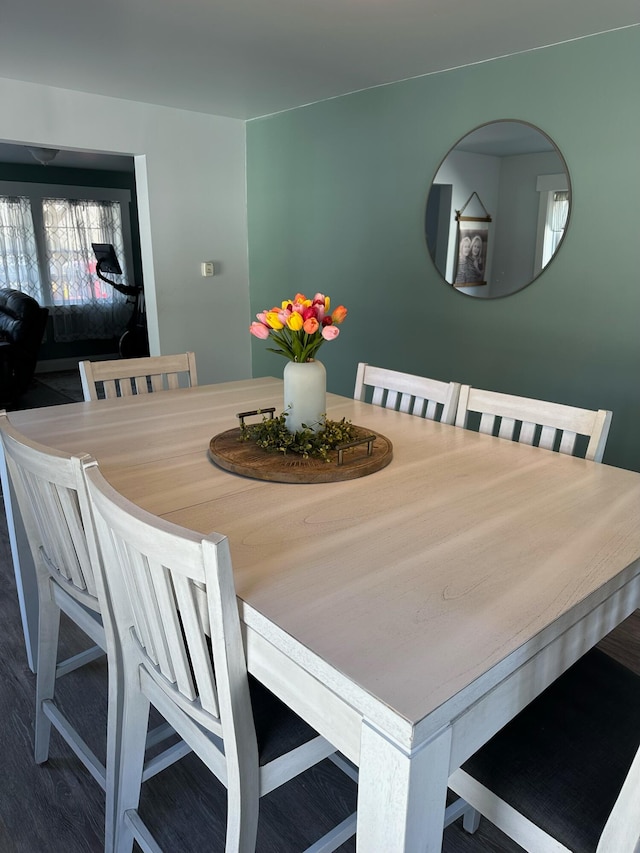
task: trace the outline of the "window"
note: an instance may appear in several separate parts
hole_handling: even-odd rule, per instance
[[[67,341],[116,337],[122,333],[131,312],[126,297],[96,276],[96,262],[91,243],[112,243],[124,272],[117,280],[126,285],[130,238],[128,208],[129,192],[24,184],[18,187],[26,192],[19,195],[0,195],[0,286],[22,290],[50,309],[55,341]],[[0,182],[0,193],[8,186],[7,182]]]
[[[546,175],[538,175],[536,187],[539,194],[539,205],[534,270],[534,276],[539,274],[547,265],[553,257],[561,242],[565,232],[570,206],[570,195],[568,179],[565,173]]]
[[[548,198],[543,250],[542,267],[546,266],[553,256],[564,234],[569,208],[569,194],[567,190],[551,191]]]
[[[4,288],[21,290],[43,304],[40,280],[33,220],[30,199],[23,197],[0,197],[0,285]]]

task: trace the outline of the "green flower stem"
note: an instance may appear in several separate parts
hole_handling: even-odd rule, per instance
[[[305,362],[313,358],[320,347],[325,342],[320,330],[311,336],[303,331],[293,331],[286,328],[281,330],[270,330],[270,336],[277,348],[268,348],[268,350],[296,362]]]

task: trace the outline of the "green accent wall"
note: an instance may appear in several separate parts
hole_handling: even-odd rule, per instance
[[[327,367],[329,390],[351,396],[358,361],[521,395],[614,412],[605,463],[640,470],[640,166],[640,112],[638,94],[640,75],[640,26],[540,50],[368,90],[253,121],[247,124],[247,179],[251,315],[301,291],[311,296],[318,290],[350,309],[338,339],[321,347],[320,358]],[[492,300],[468,298],[445,285],[431,262],[424,240],[425,204],[431,180],[448,149],[475,126],[499,119],[519,119],[536,125],[555,141],[568,163],[573,190],[571,219],[561,250],[535,283],[510,297]],[[254,340],[252,354],[253,376],[280,375],[283,360],[267,352],[265,342]]]

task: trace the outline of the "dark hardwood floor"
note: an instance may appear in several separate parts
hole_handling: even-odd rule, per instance
[[[4,512],[0,512],[0,768],[0,853],[97,853],[102,849],[104,808],[103,793],[56,732],[52,734],[49,762],[37,767],[33,759],[33,730],[35,677],[27,666]],[[224,850],[226,791],[194,756],[189,756],[144,785],[141,812],[167,853]],[[356,799],[356,786],[327,761],[262,799],[257,849],[258,853],[298,853],[354,810]],[[64,707],[77,723],[98,755],[104,755],[106,666],[100,661],[60,680],[58,691]],[[483,819],[477,833],[471,837],[457,824],[445,830],[444,853],[516,853],[521,849]],[[634,614],[602,643],[609,653],[640,671],[640,613]],[[81,633],[66,621],[60,636],[66,653],[81,648]],[[53,404],[41,397],[35,391],[30,400],[32,406]],[[355,850],[354,839],[341,846],[342,853]]]

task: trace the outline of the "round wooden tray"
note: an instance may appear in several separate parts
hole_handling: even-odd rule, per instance
[[[343,450],[343,461],[341,465],[337,465],[338,453],[334,450],[330,455],[330,461],[310,458],[306,459],[294,453],[283,454],[275,452],[268,452],[247,441],[239,441],[240,431],[239,427],[218,434],[211,439],[209,449],[210,458],[220,467],[228,471],[255,479],[286,483],[313,483],[336,482],[367,476],[385,467],[392,461],[392,445],[389,439],[380,434],[362,427],[355,427],[364,436],[375,436],[370,455],[366,444]]]

